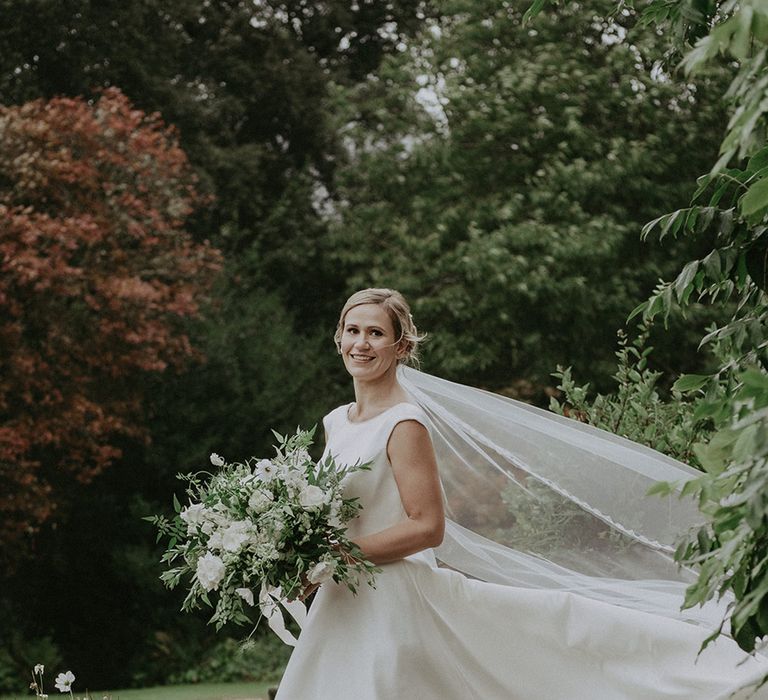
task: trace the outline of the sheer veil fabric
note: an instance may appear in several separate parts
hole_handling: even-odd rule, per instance
[[[768,673],[768,659],[748,657],[730,638],[719,639],[697,657],[701,644],[719,620],[719,610],[679,612],[689,572],[679,571],[670,557],[675,535],[699,519],[694,507],[644,496],[648,486],[660,479],[688,479],[696,473],[656,453],[610,435],[499,397],[404,369],[400,376],[411,397],[362,422],[349,420],[349,405],[334,409],[322,420],[327,437],[325,451],[341,464],[367,462],[371,467],[345,477],[345,495],[360,500],[362,512],[348,524],[352,540],[387,528],[407,517],[386,449],[398,422],[417,421],[431,431],[451,517],[443,544],[382,565],[373,587],[360,586],[355,596],[343,585],[328,581],[319,587],[279,687],[277,700],[466,700],[705,700],[768,699],[768,684],[755,694],[753,685]]]
[[[715,628],[724,616],[727,599],[687,610],[681,610],[685,588],[693,578],[692,572],[680,568],[672,559],[676,539],[703,519],[691,498],[647,496],[648,488],[662,480],[683,484],[699,472],[654,450],[599,429],[505,397],[455,383],[402,366],[398,369],[400,383],[428,416],[443,485],[448,519],[444,542],[434,553],[441,564],[480,580],[528,588],[571,591],[601,601]]]

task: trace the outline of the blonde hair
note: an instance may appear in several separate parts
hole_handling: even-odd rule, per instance
[[[346,315],[354,307],[365,304],[374,304],[381,305],[391,319],[397,339],[396,344],[405,341],[405,353],[398,359],[399,363],[418,365],[418,344],[425,338],[427,334],[419,334],[412,317],[409,306],[403,295],[395,290],[384,288],[368,288],[356,292],[348,298],[341,311],[334,336],[334,341],[339,352],[341,352],[341,339]]]

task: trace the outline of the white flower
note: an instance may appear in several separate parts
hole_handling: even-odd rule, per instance
[[[274,543],[265,541],[262,542],[259,542],[254,545],[254,554],[261,560],[269,561],[276,560],[281,556]]]
[[[310,583],[315,584],[321,584],[328,580],[333,576],[336,567],[335,563],[327,561],[321,561],[309,570],[307,577]]]
[[[206,554],[198,560],[196,574],[198,580],[204,589],[208,591],[217,589],[225,574],[225,567],[222,559],[210,552],[206,552]]]
[[[34,668],[34,673],[38,675],[42,675],[44,672],[44,665],[42,664],[36,664]]]
[[[292,453],[291,458],[292,466],[299,467],[305,463],[311,461],[311,457],[308,451],[304,448],[301,448]]]
[[[301,492],[299,496],[299,504],[306,509],[313,509],[318,507],[323,504],[325,498],[325,494],[322,489],[315,485],[307,485]]]
[[[296,491],[300,491],[308,485],[307,478],[305,474],[301,471],[295,469],[286,471],[283,475],[283,479],[286,484],[287,485]]]
[[[244,600],[251,606],[255,605],[254,604],[254,597],[253,593],[250,589],[246,588],[238,588],[234,591]]]
[[[253,524],[247,520],[235,522],[223,531],[222,538],[222,545],[225,550],[232,552],[237,552],[250,537]]]
[[[251,496],[248,503],[250,509],[256,512],[259,512],[264,509],[267,505],[273,501],[273,494],[269,491],[263,491],[257,488]]]
[[[343,521],[340,515],[342,504],[342,500],[338,497],[334,497],[330,504],[330,510],[328,518],[328,523],[331,527],[338,528],[342,527]]]
[[[210,458],[210,462],[215,466],[220,467],[224,466],[226,462],[221,456],[216,453],[211,453]]]
[[[219,550],[223,549],[223,529],[217,529],[210,537],[207,543],[207,547],[210,549],[215,549]]]
[[[182,510],[179,515],[182,520],[188,524],[188,534],[193,534],[196,526],[202,523],[206,514],[206,510],[203,504],[198,503],[196,504],[191,504],[183,509]]]
[[[59,673],[55,680],[55,687],[62,693],[71,692],[71,686],[75,679],[74,674],[70,671],[63,673]]]
[[[262,459],[254,466],[254,472],[261,481],[268,483],[272,481],[276,472],[276,467],[270,460]]]

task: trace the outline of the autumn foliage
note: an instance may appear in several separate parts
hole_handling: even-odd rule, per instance
[[[173,132],[158,117],[135,109],[119,90],[109,89],[96,100],[60,98],[0,108],[0,498],[0,561],[9,561],[26,548],[31,536],[57,509],[78,482],[86,483],[120,457],[125,439],[143,439],[140,378],[147,373],[178,367],[194,354],[182,324],[185,318],[196,315],[220,266],[220,254],[208,244],[195,242],[184,229],[185,219],[199,202],[193,172]]]

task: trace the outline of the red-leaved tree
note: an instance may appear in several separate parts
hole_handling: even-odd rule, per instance
[[[0,109],[0,562],[14,560],[43,522],[51,518],[71,484],[86,483],[121,456],[120,442],[145,437],[141,414],[141,375],[179,366],[195,354],[183,327],[184,318],[196,315],[221,265],[219,252],[206,243],[196,243],[184,229],[185,218],[200,201],[193,172],[172,130],[158,118],[135,109],[118,89],[108,89],[94,103],[81,99],[59,98]]]

